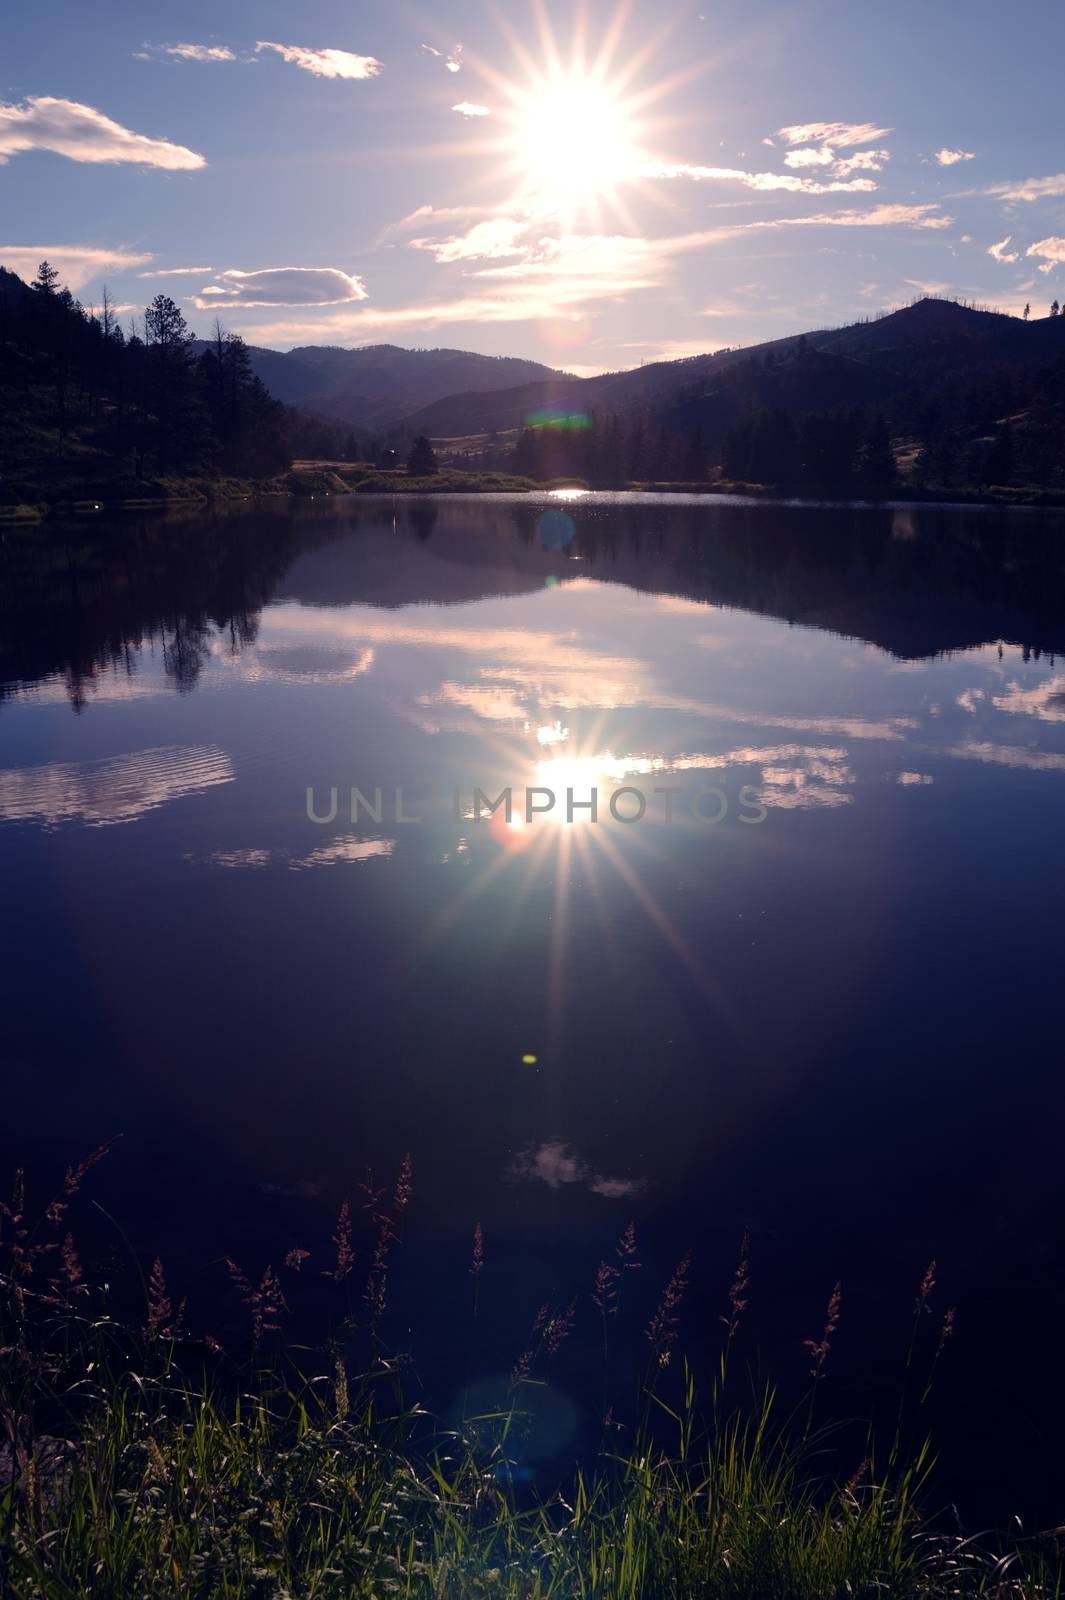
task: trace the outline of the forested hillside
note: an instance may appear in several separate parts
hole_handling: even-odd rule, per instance
[[[72,296],[45,261],[31,286],[0,267],[0,504],[156,494],[162,484],[179,479],[264,478],[285,470],[308,432],[311,444],[335,445],[335,429],[318,440],[315,425],[286,410],[253,374],[244,341],[217,326],[213,339],[198,348],[176,303],[161,294],[145,309],[140,331],[126,333],[107,300],[92,316]]]

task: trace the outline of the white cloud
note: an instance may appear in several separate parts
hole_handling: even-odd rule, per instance
[[[873,192],[877,186],[871,179],[833,180],[826,182],[796,175],[764,172],[750,172],[738,169],[685,164],[655,163],[640,163],[634,175],[645,178],[666,179],[686,178],[696,181],[713,180],[739,183],[749,188],[764,192],[780,191],[798,193],[821,194],[840,192]]]
[[[1049,273],[1056,265],[1065,263],[1065,238],[1058,236],[1050,236],[1031,245],[1026,252],[1027,257],[1043,258],[1043,264],[1038,268],[1041,273]]]
[[[802,168],[814,166],[830,166],[836,159],[836,154],[830,146],[823,145],[815,147],[801,147],[790,151],[785,155],[784,160],[786,165],[793,168]]]
[[[198,309],[206,310],[224,306],[249,307],[331,305],[362,300],[368,296],[362,279],[334,268],[289,267],[246,271],[230,269],[218,274],[219,281],[200,290],[192,299]]]
[[[890,152],[884,149],[857,151],[836,161],[832,170],[838,176],[846,176],[855,171],[881,171],[884,164],[891,159]]]
[[[382,69],[382,64],[375,58],[333,48],[316,49],[308,47],[288,45],[267,41],[257,41],[256,52],[271,51],[277,53],[284,60],[316,76],[331,79],[365,80],[376,76]]]
[[[134,133],[94,108],[78,102],[51,97],[30,97],[21,105],[0,103],[0,164],[11,155],[34,149],[50,151],[78,162],[95,163],[127,162],[169,170],[196,170],[206,164],[203,156],[179,144]]]
[[[27,281],[33,279],[40,261],[47,259],[59,273],[61,282],[75,293],[91,281],[97,281],[110,272],[121,272],[144,265],[152,259],[151,254],[60,244],[56,245],[0,245],[0,263]]]
[[[943,147],[935,153],[935,160],[941,167],[949,167],[965,161],[974,160],[975,152]]]
[[[233,51],[226,46],[213,46],[191,43],[181,43],[157,47],[162,53],[183,61],[210,62],[230,62],[237,59]]]
[[[1019,253],[1008,249],[1013,237],[1008,235],[1004,239],[989,246],[986,253],[999,263],[1015,263],[1019,258]]]
[[[794,168],[829,168],[834,178],[847,178],[857,171],[879,172],[890,158],[890,152],[883,149],[857,151],[843,158],[829,145],[799,147],[790,151],[784,157],[785,165]]]
[[[1029,202],[1048,197],[1059,197],[1065,195],[1065,173],[1041,178],[1031,178],[1024,180],[993,185],[982,192],[1009,200]]]
[[[815,122],[790,126],[778,129],[778,136],[790,145],[824,145],[838,150],[866,144],[885,138],[892,130],[872,123],[858,124],[839,122]]]
[[[490,107],[468,101],[462,101],[452,106],[452,110],[468,118],[478,118],[490,115]]]

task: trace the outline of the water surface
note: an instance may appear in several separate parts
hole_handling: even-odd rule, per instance
[[[741,1232],[753,1235],[757,1343],[798,1375],[832,1283],[844,1280],[840,1381],[860,1410],[906,1339],[913,1294],[929,1256],[940,1260],[939,1308],[960,1306],[952,1390],[942,1402],[947,1461],[972,1501],[1055,1514],[1040,1463],[1063,1413],[1053,1371],[1061,1302],[1060,908],[1064,902],[1065,701],[1062,521],[1029,513],[926,508],[821,508],[604,494],[577,499],[338,500],[175,519],[129,518],[6,534],[0,549],[0,868],[3,884],[5,1155],[48,1167],[121,1130],[126,1137],[101,1190],[139,1250],[160,1251],[195,1287],[224,1249],[257,1267],[297,1242],[326,1248],[339,1199],[412,1151],[417,1197],[409,1249],[426,1282],[463,1285],[474,1223],[482,1222],[497,1334],[515,1354],[538,1303],[581,1293],[620,1229],[636,1218],[650,1279],[690,1244],[697,1253],[692,1328],[714,1329]],[[413,1286],[395,1301],[429,1367],[448,1364]],[[471,818],[474,786],[514,795],[513,823]],[[553,812],[521,826],[527,789],[551,789]],[[351,817],[352,785],[382,810]],[[599,817],[565,811],[597,789]],[[986,1397],[976,1423],[964,1395],[976,1383]],[[396,787],[417,821],[396,820]]]

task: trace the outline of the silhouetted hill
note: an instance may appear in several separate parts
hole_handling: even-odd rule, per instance
[[[285,353],[249,346],[253,370],[277,399],[315,412],[357,430],[383,430],[402,422],[409,414],[450,395],[465,392],[477,394],[514,388],[526,383],[560,378],[566,376],[538,363],[511,357],[494,357],[453,349],[410,350],[387,344],[353,349],[307,346]]]
[[[752,387],[758,403],[808,411],[821,411],[862,405],[885,409],[932,371],[939,381],[985,368],[1038,368],[1065,357],[1065,315],[1029,321],[930,297],[879,319],[828,331],[810,332],[739,349],[701,355],[588,378],[532,382],[488,394],[456,393],[429,404],[405,418],[409,428],[440,438],[514,428],[537,410],[553,407],[623,415],[643,411],[724,429],[744,407]],[[757,374],[767,374],[769,381],[757,382]]]

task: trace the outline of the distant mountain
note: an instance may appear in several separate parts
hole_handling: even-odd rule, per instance
[[[304,346],[285,353],[250,346],[253,370],[276,398],[346,425],[354,430],[384,431],[405,421],[409,414],[451,395],[509,390],[532,382],[565,380],[566,375],[542,364],[513,357],[495,357],[452,349],[408,350],[388,344],[351,349],[327,346]]]
[[[943,384],[1015,369],[1034,369],[1050,365],[1065,355],[1065,315],[1028,320],[929,298],[883,317],[834,330],[810,332],[739,349],[701,355],[583,379],[554,375],[489,393],[458,392],[429,403],[405,416],[407,428],[440,439],[517,428],[531,415],[546,409],[625,415],[642,413],[672,428],[702,427],[710,444],[743,413],[758,407],[787,409],[791,414],[863,408],[893,412]]]

